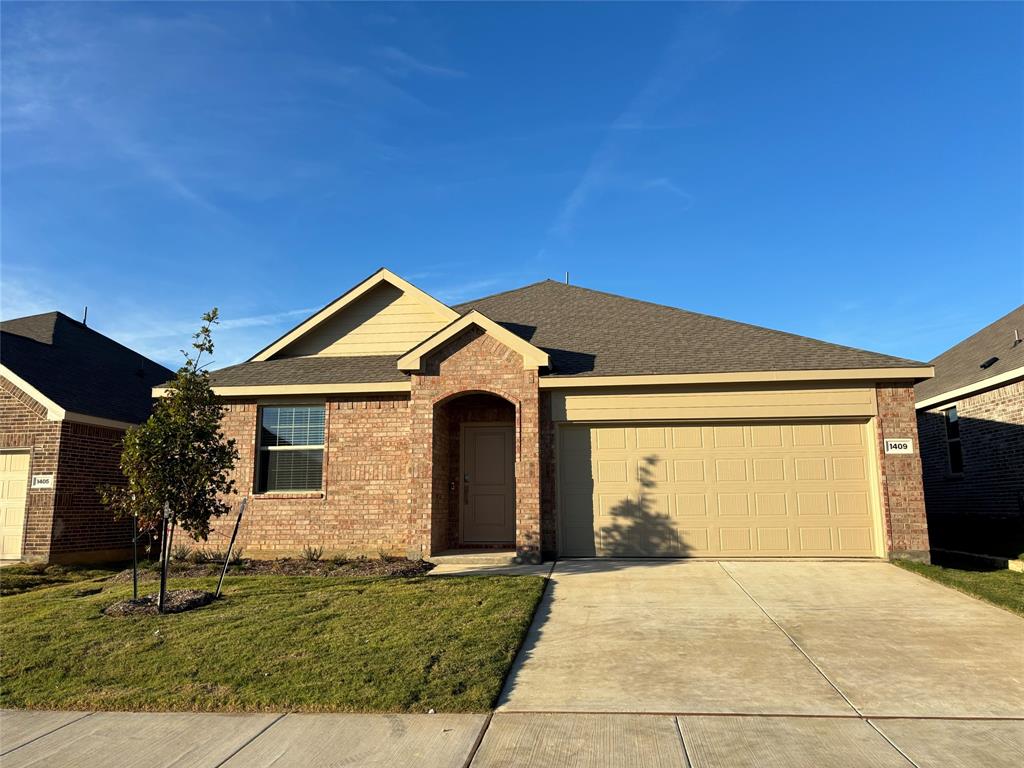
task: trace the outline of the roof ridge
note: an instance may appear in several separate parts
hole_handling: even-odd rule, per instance
[[[475,303],[524,290],[548,282],[557,283],[559,282],[550,278],[547,278],[518,287],[483,296],[453,305],[450,305],[452,309],[459,309]]]

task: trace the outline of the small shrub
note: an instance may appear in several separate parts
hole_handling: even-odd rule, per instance
[[[243,548],[238,548],[233,551],[231,555],[230,561],[231,565],[240,567],[243,563]]]
[[[198,565],[204,564],[210,560],[209,552],[207,550],[200,548],[196,548],[190,555],[188,559],[192,563]]]
[[[193,552],[193,547],[186,544],[179,543],[174,546],[171,553],[172,560],[183,562],[189,560]]]
[[[324,546],[319,546],[305,545],[302,551],[302,555],[305,560],[309,562],[317,562],[321,560],[324,550]]]

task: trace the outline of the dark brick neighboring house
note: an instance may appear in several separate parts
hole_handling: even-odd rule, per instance
[[[3,559],[56,562],[113,560],[126,554],[130,545],[130,525],[116,521],[102,508],[96,488],[99,484],[123,480],[118,466],[124,429],[145,420],[151,411],[153,386],[167,380],[173,372],[61,313],[53,312],[0,322],[0,531]]]
[[[387,551],[425,556],[492,549],[526,560],[555,556],[826,557],[929,557],[919,454],[888,450],[893,439],[917,442],[913,385],[933,372],[919,363],[547,280],[451,308],[383,268],[241,364],[212,372],[212,384],[227,406],[223,427],[241,452],[234,475],[239,493],[251,496],[238,541],[251,556],[281,556],[309,545],[346,553]],[[222,518],[216,530],[227,536],[234,519]]]
[[[952,524],[952,517],[973,516],[977,525],[988,525],[998,517],[1019,531],[1024,514],[1024,304],[933,359],[936,377],[916,384],[915,393],[928,517],[941,540],[935,543],[947,548],[971,547],[975,542],[955,540],[966,535],[963,526]]]

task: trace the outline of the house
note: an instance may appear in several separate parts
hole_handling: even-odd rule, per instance
[[[102,508],[96,488],[100,484],[124,481],[119,469],[122,437],[126,428],[146,420],[151,410],[153,386],[168,379],[173,372],[59,312],[52,312],[0,322],[0,517],[3,559],[61,562],[113,560],[130,553],[131,525],[114,519]]]
[[[926,498],[929,518],[939,521],[945,516],[969,515],[1024,520],[1024,304],[933,359],[935,378],[918,383],[915,392]]]
[[[251,497],[240,541],[250,555],[290,553],[309,545],[350,553],[385,550],[427,557],[451,550],[513,550],[522,561],[552,556],[837,557],[929,556],[919,456],[913,447],[887,452],[886,439],[916,445],[913,384],[933,374],[927,365],[547,280],[450,308],[386,269],[381,269],[244,362],[212,373],[212,383],[226,405],[224,429],[238,443],[237,488]]]

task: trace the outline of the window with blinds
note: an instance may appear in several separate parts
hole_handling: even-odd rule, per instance
[[[267,406],[260,410],[259,451],[256,488],[257,492],[297,491],[317,491],[322,489],[325,410],[323,405],[297,405],[293,406]]]

